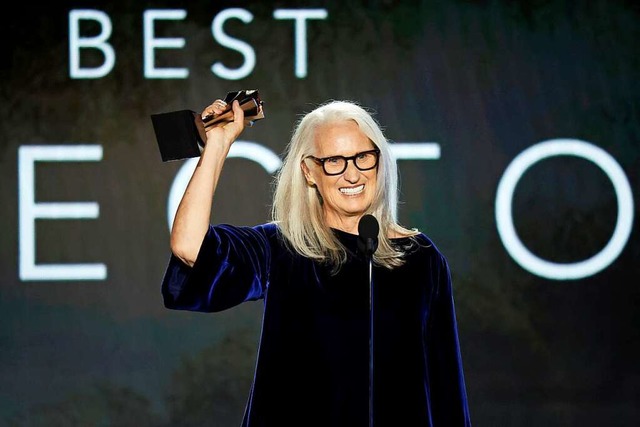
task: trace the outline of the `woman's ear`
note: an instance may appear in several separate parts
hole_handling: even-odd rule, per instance
[[[308,185],[311,186],[315,186],[315,182],[312,176],[311,172],[306,163],[303,159],[300,164],[302,170]]]

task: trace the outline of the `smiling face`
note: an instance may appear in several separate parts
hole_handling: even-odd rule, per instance
[[[329,176],[324,173],[323,166],[310,159],[305,159],[301,165],[306,178],[310,185],[316,185],[318,191],[323,199],[323,210],[325,225],[357,234],[357,226],[360,218],[372,204],[376,190],[377,174],[377,168],[364,171],[359,170],[352,160],[348,160],[346,170],[341,174]],[[333,156],[342,156],[347,157],[376,148],[366,135],[361,132],[356,122],[350,120],[321,125],[315,132],[315,147],[314,158],[325,158]]]

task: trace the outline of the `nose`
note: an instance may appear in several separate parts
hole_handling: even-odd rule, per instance
[[[345,180],[351,183],[354,183],[358,181],[361,172],[359,171],[355,165],[355,163],[354,159],[352,159],[347,161],[347,165],[346,169],[343,173],[343,176]]]

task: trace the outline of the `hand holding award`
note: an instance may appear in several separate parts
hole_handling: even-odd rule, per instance
[[[228,92],[224,100],[224,107],[221,112],[202,115],[191,110],[183,110],[167,113],[163,113],[151,115],[152,122],[163,162],[200,156],[206,141],[206,131],[216,126],[227,123],[233,120],[232,103],[237,100],[245,115],[245,126],[252,126],[254,122],[264,118],[263,103],[257,90],[242,90],[238,91]]]
[[[245,126],[252,126],[255,121],[265,118],[262,107],[263,103],[257,90],[240,90],[242,91],[229,92],[223,101],[226,105],[225,110],[219,114],[213,114],[202,117],[203,123],[206,130],[221,123],[229,122],[233,120],[233,113],[231,107],[233,101],[238,101],[245,114]]]

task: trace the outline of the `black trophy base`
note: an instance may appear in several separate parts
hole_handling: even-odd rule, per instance
[[[161,156],[163,162],[178,160],[200,156],[204,147],[205,135],[201,117],[196,112],[189,110],[182,110],[171,112],[151,115],[152,122]]]

